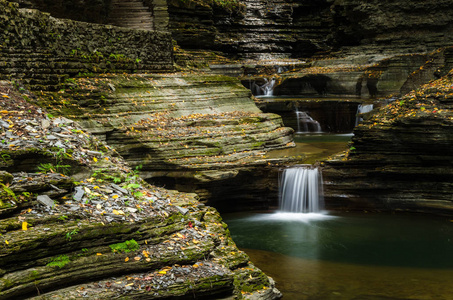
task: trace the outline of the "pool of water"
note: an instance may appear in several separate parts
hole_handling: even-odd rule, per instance
[[[261,214],[257,213],[225,214],[224,218],[237,245],[248,253],[254,263],[277,281],[277,287],[285,294],[284,299],[374,299],[453,299],[453,223],[448,218],[392,214],[346,214],[338,215],[318,214],[306,215],[282,213]]]
[[[332,155],[344,151],[348,148],[348,143],[353,135],[352,133],[348,134],[313,133],[311,134],[295,134],[294,139],[296,147],[284,149],[269,151],[266,156],[270,158],[285,157],[297,157],[303,154],[304,156],[303,163],[311,164],[317,161],[323,160]]]

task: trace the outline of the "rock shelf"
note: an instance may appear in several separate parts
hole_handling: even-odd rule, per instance
[[[33,98],[32,94],[22,89],[21,93],[5,81],[0,84],[2,149],[0,219],[0,299],[28,298],[33,299],[78,299],[82,297],[94,299],[121,298],[152,299],[198,295],[223,296],[234,295],[244,299],[256,297],[271,299],[280,297],[271,280],[252,264],[245,253],[237,249],[217,211],[198,202],[196,195],[172,191],[150,185],[138,176],[139,169],[131,169],[113,149],[83,131],[77,123],[61,117],[57,118],[27,102],[23,97]]]

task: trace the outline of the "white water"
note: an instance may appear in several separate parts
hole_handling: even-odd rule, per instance
[[[274,88],[276,83],[276,79],[274,78],[270,79],[265,78],[265,83],[262,85],[261,86],[256,84],[257,83],[253,83],[252,91],[254,90],[255,95],[258,96],[265,96],[270,97],[268,96],[273,96]]]
[[[322,176],[318,169],[310,167],[292,167],[284,170],[281,176],[279,186],[280,208],[281,212],[304,213],[316,213],[321,211],[322,207]]]
[[[296,107],[297,127],[297,133],[316,132],[320,132],[322,131],[319,122],[315,120],[311,117],[305,112],[303,111],[299,111]]]
[[[374,107],[373,104],[360,104],[358,107],[357,111],[356,124],[355,123],[356,127],[360,121],[363,121],[362,117],[359,115],[362,114],[367,113],[373,110]]]

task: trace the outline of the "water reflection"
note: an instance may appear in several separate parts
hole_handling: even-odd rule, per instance
[[[398,215],[372,214],[332,216],[327,214],[311,214],[278,213],[274,214],[230,214],[224,216],[234,240],[241,249],[245,249],[255,264],[277,280],[279,289],[284,293],[286,299],[363,299],[370,300],[391,298],[389,299],[452,299],[453,291],[453,223],[444,218]]]

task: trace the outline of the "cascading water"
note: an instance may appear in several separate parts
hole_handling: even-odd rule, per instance
[[[374,107],[373,104],[361,104],[359,105],[358,106],[357,110],[356,125],[355,123],[356,127],[360,121],[363,121],[361,114],[367,113],[373,110]]]
[[[323,206],[322,191],[322,176],[319,170],[311,167],[296,167],[285,169],[281,175],[279,185],[279,190],[280,210],[284,212],[303,213],[313,213],[320,212]]]
[[[273,93],[276,82],[276,78],[271,78],[270,80],[264,77],[265,83],[261,85],[259,85],[255,82],[253,82],[250,88],[252,92],[255,96],[273,96]]]
[[[322,132],[321,127],[318,121],[315,120],[311,117],[306,112],[300,111],[296,108],[297,126],[297,133],[318,132]]]

